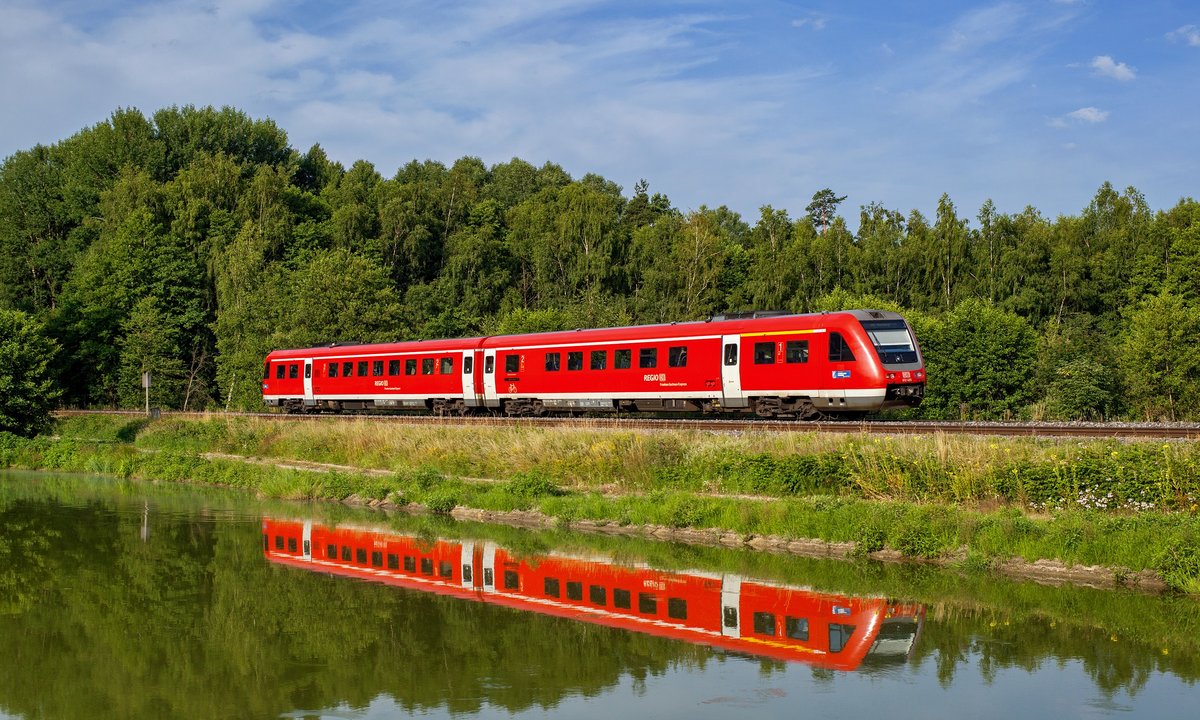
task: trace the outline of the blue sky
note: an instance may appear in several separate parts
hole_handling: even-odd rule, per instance
[[[1103,181],[1139,188],[1154,209],[1200,194],[1200,2],[1046,0],[976,3],[546,1],[289,3],[270,0],[141,3],[76,0],[5,0],[0,5],[0,155],[58,141],[128,105],[147,113],[172,104],[231,106],[277,122],[301,152],[316,142],[343,165],[365,158],[387,177],[412,158],[451,162],[473,154],[489,165],[518,157],[536,164],[555,161],[576,177],[593,171],[623,186],[628,196],[639,177],[683,210],[725,204],[753,223],[766,203],[800,217],[815,191],[828,186],[848,198],[841,210],[856,227],[858,207],[875,200],[892,209],[933,213],[940,195],[947,191],[963,216],[973,217],[988,197],[1005,213],[1033,205],[1049,217],[1080,212]]]

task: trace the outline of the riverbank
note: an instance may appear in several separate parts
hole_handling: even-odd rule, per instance
[[[475,518],[766,549],[814,555],[865,556],[992,569],[1011,575],[1200,592],[1200,452],[1195,443],[1125,443],[955,437],[884,437],[567,428],[428,427],[339,419],[304,422],[237,418],[137,420],[118,417],[86,417],[61,420],[50,437],[0,439],[0,466],[101,473],[151,480],[212,484],[246,489],[268,497],[332,500],[417,508]]]

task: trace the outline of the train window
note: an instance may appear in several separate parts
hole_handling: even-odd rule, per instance
[[[567,355],[567,371],[583,370],[583,352],[569,352]]]
[[[484,567],[484,587],[490,587],[494,586],[494,576],[493,569]]]
[[[430,375],[434,374],[434,370],[435,362],[433,358],[424,358],[422,361],[421,375]]]
[[[403,566],[405,571],[410,572],[416,572],[416,561],[415,557],[411,556],[405,556],[403,560]]]
[[[399,556],[394,553],[388,553],[387,558],[387,566],[389,570],[398,570],[400,566],[399,563]]]
[[[766,612],[753,612],[753,630],[755,634],[770,636],[775,636],[775,618],[774,614]]]
[[[444,357],[440,359],[440,374],[453,374],[453,357]]]
[[[737,364],[738,358],[738,345],[734,343],[729,343],[724,346],[724,364],[727,366],[732,366]]]
[[[561,363],[561,353],[554,352],[556,353],[545,353],[545,370],[548,372],[554,372],[559,370]]]
[[[829,652],[834,653],[841,652],[852,636],[855,626],[843,624],[830,623],[829,628]]]
[[[583,597],[583,590],[581,582],[566,582],[566,594],[568,599],[572,600],[581,601]]]
[[[619,349],[614,351],[614,368],[619,369],[626,369],[631,368],[631,349]]]
[[[510,354],[505,357],[505,373],[516,373],[519,371],[520,361],[520,356],[517,354]]]
[[[504,573],[504,589],[511,590],[515,590],[519,589],[519,577],[517,572],[512,570],[506,570]]]
[[[668,605],[667,614],[669,618],[683,620],[687,620],[687,600],[680,598],[668,598]]]
[[[339,364],[336,362],[330,362],[327,367],[327,377],[332,378],[337,378],[338,374]]]
[[[354,366],[353,362],[342,362],[342,376],[347,378],[353,376],[353,370]]]
[[[485,374],[493,374],[494,370],[494,356],[485,356]]]
[[[463,374],[472,374],[473,370],[473,358],[469,356],[464,358],[463,363]]]
[[[865,321],[862,324],[883,363],[887,364],[906,363],[916,363],[918,359],[917,352],[905,321],[901,319],[887,320]]]
[[[307,379],[310,379],[312,374],[312,366],[311,362],[306,362],[305,365],[304,377]]]
[[[668,365],[671,367],[685,367],[687,363],[687,350],[686,346],[677,346],[668,348]]]
[[[606,590],[603,586],[595,585],[591,585],[589,588],[589,599],[593,604],[600,605],[607,605],[607,594]]]
[[[352,549],[348,546],[342,546],[341,551],[341,560],[345,562],[350,562],[352,559]]]
[[[544,578],[544,595],[557,598],[560,597],[560,584],[558,579],[546,577],[548,578]]]
[[[657,348],[642,348],[639,352],[639,368],[655,368],[657,365]]]
[[[356,375],[359,377],[366,377],[368,374],[368,361],[358,361],[357,364]]]
[[[421,573],[425,575],[433,575],[433,564],[432,559],[428,558],[421,558],[420,563]]]
[[[310,541],[306,539],[303,543],[303,555],[308,556],[311,554]]]
[[[775,342],[760,342],[754,344],[754,363],[759,365],[768,364],[774,364],[775,360]]]
[[[388,376],[398,376],[400,373],[400,360],[388,360]]]
[[[284,550],[284,540],[283,536],[275,536],[275,546],[277,550]]]
[[[285,376],[285,365],[281,364],[276,366],[276,379],[283,379]]]
[[[270,367],[269,363],[264,364],[264,372],[263,379],[269,379],[270,375]]]
[[[326,559],[337,560],[337,546],[334,544],[328,544],[326,550]]]
[[[450,562],[444,561],[439,562],[439,576],[443,578],[451,578],[453,575],[453,567]]]
[[[294,379],[298,378],[298,364],[290,364],[288,367],[288,375],[289,379]]]
[[[829,362],[854,362],[855,358],[850,348],[843,338],[839,333],[834,332],[830,334],[829,357]]]
[[[808,363],[809,345],[807,340],[801,341],[787,341],[785,349],[785,361],[790,364],[801,363]]]
[[[359,564],[365,565],[367,562],[367,552],[365,548],[357,548],[355,554],[355,561]]]
[[[657,614],[657,601],[656,596],[650,593],[638,593],[638,612],[646,614]]]
[[[416,359],[405,359],[405,375],[409,375],[409,376],[417,374],[417,363]]]
[[[472,573],[472,566],[469,564],[464,564],[461,566],[462,574],[462,579],[464,583],[471,583],[473,578]]]
[[[607,366],[607,352],[602,350],[598,351],[591,351],[590,356],[590,369],[595,370],[604,370]]]
[[[375,377],[379,377],[383,376],[384,372],[384,362],[381,360],[377,360],[372,362],[372,369],[371,374]]]
[[[626,609],[631,609],[631,594],[629,590],[614,588],[613,593],[613,606],[617,608]]]
[[[807,618],[796,618],[788,616],[785,620],[785,628],[786,636],[791,639],[806,641],[809,639],[809,624]]]
[[[263,545],[264,551],[268,551],[270,549],[269,536],[265,532],[262,536],[263,540]]]
[[[375,567],[383,567],[383,553],[379,551],[373,551],[371,554],[371,565]]]
[[[288,538],[287,543],[289,552],[294,553],[297,551],[297,543],[295,538]]]
[[[738,608],[730,606],[723,608],[723,626],[727,628],[736,628],[739,626],[738,613]]]

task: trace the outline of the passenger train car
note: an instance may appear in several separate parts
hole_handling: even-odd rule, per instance
[[[568,411],[629,411],[754,412],[760,416],[813,418],[828,414],[852,415],[920,404],[925,390],[924,362],[910,325],[897,313],[868,310],[801,315],[752,314],[670,324],[444,340],[352,345],[336,344],[271,352],[264,362],[262,392],[266,405],[294,412],[325,410],[424,409],[443,415],[487,410],[516,416]]]
[[[324,526],[310,522],[267,518],[262,523],[263,552],[270,562],[326,573],[697,643],[752,655],[807,663],[836,670],[854,670],[868,660],[887,662],[908,659],[924,623],[924,606],[874,597],[855,597],[775,584],[734,575],[689,571],[673,572],[613,563],[610,559],[561,556],[519,556],[490,542],[424,539],[369,529]]]

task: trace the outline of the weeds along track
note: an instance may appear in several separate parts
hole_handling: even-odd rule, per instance
[[[1200,440],[1200,425],[1165,423],[1062,423],[895,421],[779,421],[751,419],[609,417],[574,417],[512,418],[488,415],[457,417],[442,417],[414,414],[297,414],[233,412],[222,413],[162,411],[162,417],[209,419],[227,417],[260,418],[301,422],[310,421],[367,420],[379,422],[430,426],[533,427],[689,430],[724,432],[794,432],[903,435],[947,434],[1058,438],[1107,438],[1123,440],[1154,439]],[[59,410],[56,416],[103,415],[144,416],[144,412],[113,410]]]

